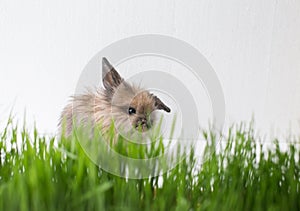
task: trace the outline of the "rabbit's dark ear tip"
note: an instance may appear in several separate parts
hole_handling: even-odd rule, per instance
[[[161,108],[168,113],[172,112],[171,111],[171,109],[167,106],[165,105]]]
[[[108,64],[109,63],[106,57],[102,57],[102,63],[104,64]]]
[[[113,68],[113,67],[110,63],[106,57],[102,57],[102,67],[104,71],[104,72],[108,72],[112,70]]]

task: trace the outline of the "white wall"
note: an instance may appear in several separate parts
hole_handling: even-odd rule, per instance
[[[88,1],[61,1],[57,0],[47,1],[30,0],[26,1],[0,0],[0,123],[14,104],[14,113],[21,119],[26,107],[27,119],[35,119],[39,128],[45,132],[54,132],[59,114],[68,96],[72,94],[82,69],[92,56],[104,47],[113,42],[123,38],[138,34],[153,33],[169,35],[185,41],[197,48],[208,60],[218,74],[224,90],[227,107],[227,122],[249,120],[254,113],[258,127],[264,131],[272,131],[277,134],[279,129],[284,131],[290,128],[295,132],[299,132],[300,102],[300,1],[249,0],[245,1],[234,0],[224,1],[199,0],[181,1],[172,0],[160,1],[156,0],[148,1],[103,1],[98,0]]]

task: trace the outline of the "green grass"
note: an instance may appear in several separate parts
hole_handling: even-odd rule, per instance
[[[207,145],[203,157],[204,162],[200,168],[196,168],[196,157],[193,152],[180,162],[175,168],[159,177],[135,180],[123,178],[107,173],[94,164],[86,155],[76,139],[63,139],[58,142],[53,138],[45,136],[39,136],[36,129],[29,133],[25,128],[19,128],[13,121],[9,120],[7,126],[0,133],[0,210],[6,211],[13,210],[70,210],[74,211],[79,210],[300,210],[300,167],[299,162],[300,152],[299,145],[293,144],[291,139],[287,152],[280,150],[278,142],[274,141],[271,145],[275,150],[262,150],[262,146],[254,136],[254,131],[243,125],[231,128],[226,139],[226,143],[221,150],[217,150],[214,144]],[[120,151],[142,157],[156,155],[163,152],[163,147],[159,144],[148,151],[144,148],[135,148],[121,145],[117,146]],[[216,134],[207,131],[202,134],[210,144],[216,142]]]

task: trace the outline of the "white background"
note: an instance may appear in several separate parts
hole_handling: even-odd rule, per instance
[[[36,121],[38,127],[42,132],[51,133],[55,132],[59,115],[69,95],[73,94],[76,84],[82,70],[93,55],[106,46],[120,39],[134,35],[152,33],[172,36],[190,43],[204,55],[215,70],[222,84],[226,101],[227,123],[249,120],[254,114],[257,126],[261,131],[277,135],[290,130],[294,133],[299,133],[300,101],[300,1],[252,0],[245,1],[233,0],[225,1],[200,0],[180,1],[172,0],[160,1],[156,0],[146,1],[114,1],[110,0],[80,1],[68,0],[37,1],[30,0],[24,1],[0,0],[0,123],[3,123],[12,107],[17,119],[22,119],[25,109],[28,122]]]

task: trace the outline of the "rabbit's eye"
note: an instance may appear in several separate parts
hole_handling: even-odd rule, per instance
[[[137,113],[136,112],[136,110],[134,108],[130,107],[129,106],[128,113],[130,115]]]

